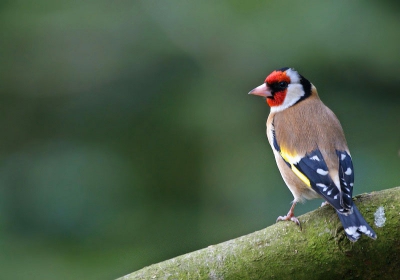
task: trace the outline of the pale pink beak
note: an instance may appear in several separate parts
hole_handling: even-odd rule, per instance
[[[272,95],[270,90],[265,83],[255,88],[247,94],[249,94],[256,95],[264,97],[271,97]]]

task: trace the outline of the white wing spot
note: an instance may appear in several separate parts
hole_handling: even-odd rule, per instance
[[[347,186],[347,183],[345,182],[342,183],[344,184],[342,185]]]
[[[310,160],[313,160],[320,161],[319,157],[316,155],[312,156],[314,157],[310,157]]]
[[[338,195],[336,195],[335,194],[334,199],[337,199],[338,197]]]
[[[327,195],[331,195],[332,191],[333,190],[331,190],[327,192]]]
[[[353,187],[354,183],[352,183],[348,184],[352,187]]]
[[[318,168],[316,171],[317,173],[324,176],[328,174],[328,171],[326,171],[322,169]]]
[[[320,183],[318,183],[315,185],[321,188],[323,188],[323,190],[321,191],[325,192],[326,191],[328,187],[324,184]]]
[[[346,157],[346,154],[342,153],[344,154],[341,154],[341,158],[342,162]]]
[[[352,173],[352,171],[350,167],[349,166],[345,172],[346,175],[351,175]]]
[[[350,192],[350,189],[348,188],[344,188],[349,192]]]

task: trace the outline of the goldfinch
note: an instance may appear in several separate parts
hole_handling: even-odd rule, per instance
[[[292,68],[285,67],[274,71],[266,78],[263,84],[253,89],[249,94],[265,97],[268,104],[271,108],[267,123],[267,137],[272,149],[280,172],[284,181],[295,198],[287,215],[278,217],[277,221],[290,220],[300,225],[299,221],[294,215],[294,208],[297,202],[301,202],[306,199],[321,198],[335,208],[349,241],[356,242],[363,233],[373,239],[377,238],[376,234],[363,217],[353,202],[352,197],[354,178],[354,172],[351,157],[341,125],[334,113],[321,101],[314,85]]]

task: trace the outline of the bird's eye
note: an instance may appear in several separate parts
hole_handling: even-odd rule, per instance
[[[283,82],[279,82],[279,87],[283,89],[286,88],[287,88],[288,84],[286,81],[281,81]]]

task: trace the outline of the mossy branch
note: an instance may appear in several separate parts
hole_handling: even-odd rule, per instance
[[[156,264],[149,266],[125,276],[119,279],[309,279],[397,279],[400,273],[400,187],[391,189],[356,196],[354,200],[360,211],[376,232],[379,237],[375,241],[365,236],[355,243],[351,243],[346,237],[335,211],[328,205],[299,217],[302,227],[302,231],[292,222],[280,222],[262,230],[190,253]],[[386,219],[384,226],[378,228],[374,222],[374,214],[381,205],[383,207]]]

